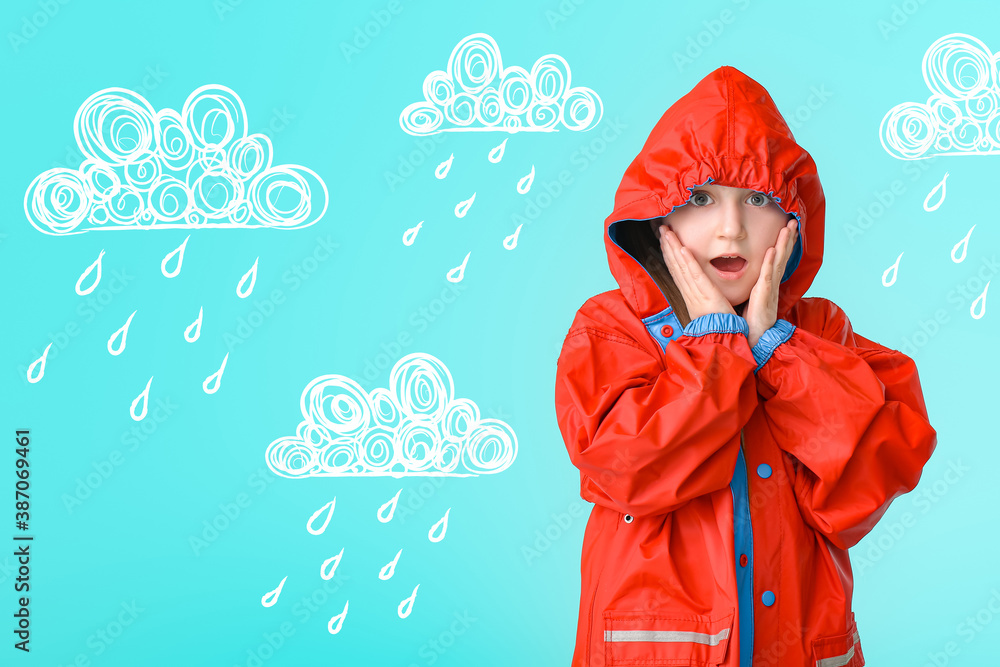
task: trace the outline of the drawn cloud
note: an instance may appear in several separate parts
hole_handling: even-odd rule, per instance
[[[303,418],[294,436],[277,439],[268,446],[265,456],[268,465],[276,474],[292,478],[342,476],[474,476],[500,472],[510,466],[517,454],[517,439],[511,427],[501,420],[480,417],[477,405],[466,398],[455,398],[452,377],[444,363],[429,354],[416,353],[400,358],[390,373],[389,388],[377,388],[369,393],[353,380],[340,374],[317,377],[304,390],[300,399]]]
[[[897,158],[910,160],[942,155],[975,155],[1000,153],[1000,75],[997,64],[1000,58],[978,39],[967,34],[955,33],[939,38],[925,52],[922,66],[924,79],[931,93],[926,102],[906,102],[895,106],[884,116],[879,130],[881,143],[887,152]]]
[[[560,124],[570,130],[583,131],[593,127],[600,121],[603,112],[602,101],[592,89],[582,87],[570,88],[570,67],[562,57],[552,54],[543,56],[534,63],[530,72],[519,66],[503,68],[499,47],[490,35],[477,33],[466,37],[457,44],[450,55],[446,71],[436,70],[427,75],[423,84],[424,100],[407,106],[400,115],[400,125],[408,134],[425,135],[446,131],[557,131]]]
[[[312,171],[299,165],[273,165],[271,140],[263,134],[248,134],[246,112],[242,101],[232,90],[220,85],[204,85],[191,93],[179,113],[169,108],[156,112],[143,96],[124,88],[108,88],[91,95],[77,111],[74,122],[75,138],[85,158],[78,170],[54,168],[39,174],[25,191],[24,210],[32,225],[46,234],[65,235],[97,230],[188,228],[301,228],[317,222],[327,210],[328,192],[324,182]]]

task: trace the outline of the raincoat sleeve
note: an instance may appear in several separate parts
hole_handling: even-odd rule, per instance
[[[752,348],[758,363],[756,378],[765,419],[780,448],[791,455],[794,471],[793,488],[803,519],[841,549],[853,547],[874,527],[894,498],[915,488],[923,467],[936,446],[936,432],[929,422],[915,363],[903,353],[882,346],[854,333],[847,315],[833,303],[822,298],[827,308],[820,336],[780,318]]]
[[[733,314],[712,313],[693,319],[678,338],[666,345],[664,356],[651,352],[626,334],[589,326],[573,326],[566,336],[558,363],[555,396],[558,423],[571,460],[581,473],[581,497],[590,502],[637,516],[669,513],[694,498],[727,487],[733,475],[740,446],[739,432],[755,410],[757,398],[753,372],[756,365],[748,339],[746,321]]]

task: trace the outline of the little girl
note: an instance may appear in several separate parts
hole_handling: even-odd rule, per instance
[[[576,313],[558,361],[555,396],[558,423],[572,462],[581,472],[581,497],[594,504],[583,543],[581,597],[573,665],[681,665],[859,667],[864,661],[852,604],[853,582],[848,550],[871,530],[897,496],[914,489],[938,439],[929,422],[916,367],[911,359],[855,333],[845,312],[827,298],[803,296],[822,264],[825,200],[813,158],[800,147],[764,87],[734,68],[725,65],[707,76],[665,112],[622,178],[604,234],[610,269],[620,288],[591,297]]]

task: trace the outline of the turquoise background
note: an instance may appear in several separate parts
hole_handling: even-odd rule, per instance
[[[662,112],[710,71],[727,63],[763,83],[818,166],[828,200],[825,264],[808,293],[839,303],[861,335],[914,356],[939,444],[915,492],[897,499],[875,530],[851,551],[855,572],[854,606],[868,665],[987,665],[999,640],[997,553],[996,437],[986,426],[997,396],[996,314],[973,320],[967,307],[994,274],[999,233],[994,222],[998,156],[962,156],[907,163],[889,156],[878,141],[879,121],[898,102],[927,100],[920,64],[926,48],[941,35],[964,31],[1000,50],[1000,8],[991,3],[854,3],[851,8],[778,1],[681,3],[509,2],[491,9],[455,2],[354,3],[200,2],[6,2],[0,12],[4,126],[0,266],[4,311],[0,492],[13,530],[14,429],[31,429],[31,654],[13,650],[14,542],[0,551],[3,664],[83,665],[568,665],[576,632],[581,544],[588,511],[557,427],[552,398],[556,357],[575,311],[591,295],[618,287],[609,272],[601,232],[622,174]],[[167,281],[158,262],[186,237],[186,229],[43,236],[24,217],[23,194],[36,174],[66,162],[74,148],[73,116],[88,95],[110,86],[141,90],[154,108],[180,109],[190,92],[209,82],[229,86],[243,99],[252,132],[271,127],[275,162],[304,165],[322,176],[330,192],[328,213],[317,224],[300,230],[200,230],[191,235],[181,276]],[[268,442],[295,432],[302,389],[316,376],[337,372],[371,389],[386,385],[392,360],[413,352],[433,354],[450,368],[457,393],[516,429],[519,456],[506,472],[469,478],[277,478],[262,457]],[[434,141],[405,134],[397,119],[463,36],[485,31],[500,45],[504,64],[526,67],[549,52],[568,60],[574,83],[598,91],[605,115],[593,131],[511,135],[501,164],[484,158],[506,133],[444,133]],[[72,287],[103,248],[106,284],[115,270],[129,277],[124,289],[92,314]],[[142,440],[134,436],[128,406],[152,375],[151,397],[174,407]],[[522,229],[515,251],[500,244],[563,169],[572,181]],[[859,236],[850,227],[898,179],[904,192]],[[244,341],[231,342],[240,324],[276,289],[282,301]],[[308,535],[303,522],[336,495],[336,514],[323,536]],[[343,51],[374,14],[392,19],[355,55]],[[322,240],[339,247],[304,279],[289,279]],[[472,252],[458,296],[443,306],[444,275]],[[105,341],[137,309],[125,353],[112,358]],[[240,513],[200,549],[191,545],[213,521],[236,505]],[[401,488],[400,505],[412,510],[383,525],[373,514]],[[316,565],[343,548],[340,581],[320,581]],[[260,258],[255,293],[244,301],[233,294],[236,282]],[[948,171],[947,198],[933,214],[922,210],[923,199]],[[44,379],[29,385],[24,370],[52,342]],[[199,384],[230,354],[220,392],[207,396]],[[80,503],[67,502],[89,473],[112,470]],[[448,534],[439,544],[427,541],[425,531],[451,507]],[[192,346],[179,337],[204,305],[202,338]],[[964,263],[953,264],[949,251],[975,226]],[[338,636],[324,627],[349,598],[350,611]],[[279,603],[264,609],[259,598],[288,575]],[[399,620],[394,607],[420,585],[411,616]],[[881,274],[905,251],[895,286],[883,288]],[[403,554],[392,580],[374,576],[402,547]],[[534,165],[537,177],[528,196],[513,187]],[[417,244],[404,247],[401,234],[425,219]],[[476,191],[471,213],[458,220],[451,209]],[[455,153],[449,178],[436,180],[433,167]],[[701,34],[704,44],[685,65],[675,61]],[[100,637],[126,619],[134,619],[109,643]],[[806,104],[816,89],[829,95],[816,109]],[[386,176],[413,167],[400,184]]]

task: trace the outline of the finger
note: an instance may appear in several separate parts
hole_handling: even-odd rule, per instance
[[[664,259],[667,264],[670,274],[673,279],[686,303],[691,303],[693,298],[691,289],[688,284],[686,272],[682,268],[682,258],[678,257],[679,253],[679,244],[676,237],[665,225],[661,230],[660,244],[663,254]]]
[[[669,231],[666,227],[661,227],[661,233],[659,239],[660,247],[669,270],[672,276],[677,280],[679,271],[677,268],[677,263],[676,252],[671,241]]]
[[[688,248],[683,247],[681,251],[689,285],[694,293],[701,299],[705,300],[708,294],[707,281],[707,277]]]
[[[784,261],[787,261],[790,257],[794,249],[798,236],[798,221],[794,217],[789,226],[789,234],[786,243],[787,251],[784,255]]]
[[[760,279],[763,280],[763,287],[766,291],[772,283],[774,276],[775,264],[774,260],[778,251],[774,247],[766,249],[764,261],[760,276]]]
[[[758,278],[751,291],[750,299],[745,312],[745,317],[749,322],[755,319],[762,303],[766,303],[770,295],[768,291],[769,283],[768,277],[772,269],[771,264],[773,260],[774,247],[766,249]]]
[[[784,273],[788,261],[794,249],[797,237],[797,220],[793,219],[789,224],[786,238],[782,248],[781,260],[777,269],[777,280],[780,282],[781,277]]]
[[[781,230],[776,244],[773,248],[774,252],[772,256],[772,261],[770,265],[771,270],[769,273],[770,277],[769,282],[773,282],[776,279],[780,280],[780,276],[776,273],[780,270],[783,270],[784,263],[787,257],[788,245],[788,239],[791,236],[787,227]]]
[[[688,273],[683,252],[683,247],[679,240],[673,232],[667,228],[663,228],[662,233],[662,244],[665,249],[665,253],[669,256],[671,273],[680,288],[683,290],[688,287]]]
[[[677,276],[675,280],[686,300],[690,302],[707,300],[707,293],[703,282],[707,279],[688,248],[681,243],[679,238],[671,229],[664,229],[664,236],[668,238],[669,247],[672,252],[677,270]]]
[[[699,296],[703,296],[703,291],[700,282],[700,277],[704,275],[691,252],[687,247],[682,244],[676,234],[670,232],[673,245],[677,252],[677,256],[681,271],[685,280],[694,293]]]
[[[770,282],[769,287],[768,299],[769,309],[776,310],[779,295],[779,291],[782,277],[784,273],[787,259],[787,254],[781,261],[776,263],[773,272],[773,278]]]
[[[719,306],[726,312],[735,312],[732,306],[708,275],[706,271],[688,249],[684,248],[685,256],[687,260],[689,282],[701,301]]]
[[[762,264],[760,273],[754,288],[763,293],[766,292],[768,282],[767,278],[773,273],[773,267],[774,247],[766,249]],[[766,293],[761,295],[766,296]]]
[[[771,289],[773,274],[773,263],[776,250],[772,247],[766,250],[758,279],[752,291],[752,310],[748,308],[749,322],[755,323],[763,318],[763,314],[766,310],[771,298]]]

